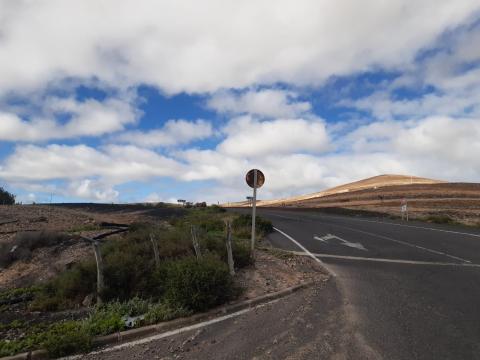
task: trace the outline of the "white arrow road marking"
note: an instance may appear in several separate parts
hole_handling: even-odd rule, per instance
[[[342,242],[339,244],[353,248],[355,248],[359,250],[368,251],[362,244],[357,242],[355,243],[350,242],[335,235],[331,234],[328,234],[322,237],[314,236],[314,239],[317,240],[324,242],[328,242],[328,240],[335,239],[339,240]]]

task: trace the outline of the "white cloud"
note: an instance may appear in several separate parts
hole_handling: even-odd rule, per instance
[[[250,158],[239,157],[219,151],[208,151],[193,150],[183,153],[188,165],[187,178],[196,180],[215,179],[218,183],[207,196],[209,201],[221,199],[228,201],[243,199],[249,190],[244,183],[244,176],[247,170],[254,167],[262,169],[266,176],[266,183],[260,192],[262,198],[276,198],[296,194],[314,192],[344,183],[385,173],[409,174],[453,181],[476,181],[480,176],[480,119],[456,119],[445,117],[432,117],[418,120],[375,122],[360,126],[338,140],[342,145],[342,152],[330,152],[318,155],[295,153],[278,153]]]
[[[142,202],[149,203],[160,203],[158,202],[168,203],[177,204],[177,199],[175,198],[169,197],[171,198],[166,198],[161,195],[157,193],[151,193],[144,198]]]
[[[0,141],[36,142],[57,139],[76,138],[82,136],[97,136],[121,130],[128,124],[132,124],[136,122],[139,116],[139,112],[131,103],[124,100],[112,98],[102,102],[94,99],[89,99],[82,102],[77,101],[72,98],[47,98],[43,104],[42,115],[33,115],[31,120],[25,120],[14,114],[0,111]],[[63,115],[69,117],[68,121],[62,123],[55,118]]]
[[[384,173],[410,174],[447,180],[474,181],[480,177],[480,119],[456,119],[445,117],[431,117],[423,119],[400,122],[379,122],[363,125],[338,140],[343,144],[341,153],[329,151],[321,154],[305,154],[302,147],[294,147],[286,153],[282,148],[274,149],[270,148],[261,156],[241,156],[224,151],[221,145],[215,150],[188,150],[175,153],[175,158],[163,156],[154,151],[128,146],[111,145],[98,150],[85,146],[67,146],[51,145],[43,147],[30,145],[17,147],[16,151],[1,164],[0,177],[11,183],[25,184],[58,179],[66,181],[70,184],[64,194],[98,200],[114,199],[116,195],[115,185],[131,181],[153,181],[158,178],[169,177],[182,181],[198,181],[213,180],[217,184],[189,197],[195,200],[222,201],[226,199],[242,199],[249,191],[244,182],[244,176],[247,170],[254,167],[262,169],[266,176],[266,183],[260,192],[263,199],[317,191],[338,184]],[[237,132],[233,132],[224,140],[236,139]],[[253,122],[255,128],[261,122]],[[58,189],[54,193],[63,191]]]
[[[340,105],[348,106],[371,113],[377,119],[385,120],[404,119],[420,119],[433,116],[467,117],[480,118],[480,70],[478,66],[480,59],[480,53],[479,46],[475,46],[480,38],[480,26],[472,27],[465,27],[461,28],[430,46],[432,53],[424,56],[415,63],[407,67],[402,75],[390,82],[377,87],[376,91],[370,95],[356,100],[344,99],[339,102]],[[414,96],[402,96],[401,91],[413,91]],[[400,90],[400,95],[396,91]]]
[[[14,153],[5,160],[0,170],[0,177],[10,181],[42,181],[56,179],[76,180],[85,178],[100,177],[107,183],[116,184],[133,180],[141,180],[154,177],[169,176],[176,176],[184,172],[183,165],[171,159],[152,151],[132,146],[122,146],[110,145],[98,150],[84,145],[71,146],[63,145],[50,145],[43,147],[31,145],[17,147]]]
[[[252,85],[283,82],[297,85],[317,84],[332,75],[348,74],[375,66],[390,67],[408,63],[418,50],[432,41],[447,28],[452,28],[468,19],[480,6],[477,0],[449,1],[427,0],[419,2],[368,0],[362,2],[319,0],[305,0],[293,2],[286,0],[248,1],[211,0],[207,1],[181,0],[173,2],[143,1],[141,6],[135,0],[121,0],[66,2],[62,0],[35,1],[1,1],[0,44],[0,93],[4,92],[40,88],[65,78],[92,79],[117,87],[126,87],[143,83],[153,85],[168,93],[214,91],[224,88],[244,88]]]
[[[180,120],[168,120],[162,128],[145,132],[139,131],[131,131],[120,134],[113,139],[116,141],[129,143],[145,147],[165,147],[189,143],[193,141],[207,138],[213,135],[213,129],[211,123],[204,120],[189,121],[180,119]]]
[[[297,101],[298,95],[290,91],[271,89],[257,90],[259,91],[252,90],[238,94],[232,91],[222,91],[214,94],[207,104],[211,108],[221,113],[234,114],[246,114],[257,115],[262,117],[283,118],[289,118],[298,116],[308,112],[311,108],[310,103],[302,101]]]
[[[325,152],[329,147],[329,141],[324,121],[320,119],[280,119],[268,121],[260,121],[248,116],[244,116],[231,120],[223,131],[227,134],[226,139],[217,147],[220,152],[235,156],[258,157],[262,157],[271,154],[281,154],[295,152]]]
[[[71,182],[68,186],[68,189],[63,191],[70,197],[72,196],[76,197],[95,201],[106,202],[114,201],[118,198],[119,192],[108,186],[92,180],[90,179],[83,179],[85,180]]]
[[[119,133],[108,137],[118,144],[97,147],[82,145],[17,145],[13,153],[0,161],[0,178],[32,192],[42,192],[52,188],[61,195],[103,201],[116,200],[119,196],[116,185],[131,181],[153,181],[158,178],[169,177],[182,181],[214,180],[216,187],[198,190],[197,200],[239,199],[247,190],[243,178],[249,168],[260,167],[268,177],[261,194],[264,198],[316,191],[329,186],[381,173],[402,173],[453,180],[477,180],[480,175],[480,115],[479,48],[480,28],[466,26],[480,6],[477,0],[451,1],[428,0],[419,2],[368,0],[362,2],[321,0],[242,2],[211,0],[201,2],[181,0],[171,3],[146,0],[140,8],[134,0],[64,2],[60,0],[35,1],[0,1],[0,140],[24,143]],[[165,154],[153,149],[184,144],[214,136],[213,125],[207,121],[170,120],[163,127],[148,131],[129,130],[140,119],[135,97],[114,95],[103,100],[51,97],[51,89],[70,94],[64,87],[70,81],[77,85],[93,83],[111,94],[130,94],[140,85],[152,85],[165,95],[179,92],[210,94],[207,106],[232,118],[222,130],[223,138],[216,147],[208,150],[192,149]],[[345,100],[340,104],[371,113],[368,120],[348,121],[328,125],[312,113],[312,105],[301,97],[333,75],[350,75],[356,72],[376,69],[402,71],[403,75],[393,81],[380,83],[370,96],[355,100]],[[32,94],[33,112],[7,101],[12,94],[26,100]],[[431,87],[435,90],[420,96],[399,96],[395,91],[412,89],[421,92]],[[151,194],[151,198],[163,198],[161,194]],[[425,48],[432,51],[418,56]]]

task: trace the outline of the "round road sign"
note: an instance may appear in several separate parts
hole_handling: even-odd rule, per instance
[[[255,170],[256,170],[257,174],[257,181],[256,188],[260,188],[264,184],[265,180],[265,176],[264,175],[260,170],[256,169],[252,169],[246,174],[246,181],[249,186],[253,188],[254,188],[254,174]]]

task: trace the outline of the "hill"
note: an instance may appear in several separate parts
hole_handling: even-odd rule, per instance
[[[286,199],[272,200],[259,202],[258,206],[272,206],[286,204],[303,200],[312,199],[331,195],[368,189],[376,189],[390,186],[401,185],[424,184],[428,184],[445,183],[442,181],[412,176],[389,174],[384,174],[353,182],[338,186],[322,191],[310,194],[285,198]]]
[[[407,199],[410,218],[424,219],[443,222],[456,221],[471,225],[480,225],[480,183],[452,183],[436,180],[412,176],[396,175],[381,175],[335,187],[320,192],[282,199],[261,201],[257,202],[259,207],[277,207],[295,209],[307,208],[322,209],[326,211],[346,211],[364,211],[399,216],[402,199]],[[250,205],[246,202],[230,203],[229,207],[245,207]]]

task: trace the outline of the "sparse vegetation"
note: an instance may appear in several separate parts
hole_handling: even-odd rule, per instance
[[[13,262],[19,260],[30,260],[32,253],[32,251],[38,248],[57,245],[68,240],[69,236],[61,233],[49,231],[41,231],[37,232],[28,232],[18,233],[11,242],[0,244],[0,267],[8,267]]]
[[[263,248],[262,250],[266,251],[272,255],[280,259],[285,260],[291,259],[295,257],[295,255],[287,251],[282,250],[277,248]]]
[[[50,357],[60,357],[79,352],[85,352],[91,349],[92,337],[88,332],[86,323],[78,321],[67,321],[69,322],[57,323],[50,327],[49,331],[46,332],[40,344],[48,351]]]
[[[91,224],[86,224],[79,226],[74,227],[68,231],[68,233],[73,234],[86,231],[96,231],[102,229],[100,228],[102,227],[97,224],[93,223]]]
[[[198,260],[194,257],[190,257],[167,263],[161,271],[165,276],[165,298],[168,304],[176,304],[184,308],[194,311],[202,311],[222,303],[231,298],[234,293],[233,284],[226,264],[212,255],[208,255]]]
[[[238,221],[238,216],[225,213],[224,209],[217,207],[191,208],[184,217],[172,219],[169,224],[134,223],[127,233],[111,238],[100,247],[104,264],[105,289],[101,295],[105,303],[101,306],[93,307],[87,319],[29,327],[24,338],[0,343],[0,355],[11,355],[22,351],[45,347],[52,356],[61,356],[90,349],[93,337],[126,329],[123,316],[142,316],[136,324],[150,324],[209,309],[237,296],[240,290],[235,288],[226,263],[225,220],[233,221],[233,252],[236,268],[252,264],[249,248],[250,226],[251,218],[243,216]],[[85,299],[94,299],[96,290],[96,265],[93,258],[79,262],[42,286],[30,289],[19,290],[17,295],[0,293],[0,299],[25,294],[28,298],[30,311],[57,311],[81,306]],[[26,251],[26,257],[30,256],[31,251],[39,247],[59,244],[69,239],[63,235],[50,233],[19,234],[14,243]],[[202,255],[198,260],[194,255],[191,233],[192,225],[197,230]],[[258,233],[261,237],[271,231],[271,223],[258,218]],[[153,254],[151,237],[158,246],[160,265],[156,265]]]
[[[40,291],[41,287],[30,287],[26,288],[18,288],[6,290],[0,293],[0,305],[4,304],[13,303],[19,301],[27,301],[32,298]]]
[[[250,235],[252,223],[252,216],[244,214],[245,215],[241,215],[234,219],[232,226],[237,235],[243,237],[248,238]],[[273,226],[271,222],[261,217],[257,216],[256,219],[256,231],[258,236],[264,236],[272,232],[273,232]]]
[[[0,331],[16,328],[21,328],[25,334],[21,339],[8,341],[0,339],[0,356],[10,356],[23,351],[45,348],[51,357],[65,356],[74,353],[85,352],[91,349],[93,337],[108,334],[126,329],[124,318],[128,316],[144,315],[144,319],[138,322],[139,325],[152,324],[157,322],[170,320],[177,317],[191,314],[191,312],[182,308],[162,302],[153,302],[137,297],[125,302],[114,301],[94,308],[89,316],[85,320],[66,321],[50,324],[42,323],[32,326],[24,322],[16,321],[0,326]]]
[[[450,217],[451,216],[445,215],[429,215],[425,220],[432,223],[441,224],[452,224],[450,225],[456,224],[460,224],[455,220]]]

